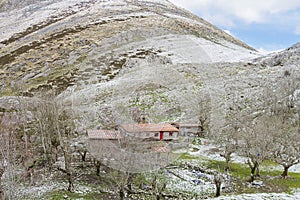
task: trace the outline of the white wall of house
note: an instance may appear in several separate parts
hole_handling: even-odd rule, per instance
[[[188,136],[197,134],[198,130],[198,127],[183,127],[179,129],[180,133],[180,135],[184,136]]]
[[[144,138],[142,139],[149,138],[157,138],[155,136],[155,132],[143,132],[141,133],[132,133],[135,137]]]
[[[143,138],[143,139],[150,138],[154,138],[158,140],[160,140],[160,132],[145,132],[141,133],[136,133],[129,134],[127,135],[132,135],[132,134],[136,137]],[[179,133],[177,132],[163,132],[163,140],[169,140],[178,138]]]
[[[174,139],[178,138],[178,132],[163,132],[163,140],[167,140]]]

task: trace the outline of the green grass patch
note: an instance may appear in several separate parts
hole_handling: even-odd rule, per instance
[[[291,192],[295,188],[300,188],[300,173],[294,173],[290,172],[289,177],[285,179],[281,178],[282,171],[278,170],[263,170],[264,167],[273,166],[277,166],[277,164],[271,161],[264,161],[260,167],[260,178],[264,183],[265,186],[260,188],[251,188],[243,186],[243,184],[240,184],[239,189],[239,193],[244,193],[267,192]],[[242,183],[246,183],[250,178],[251,171],[248,165],[239,163],[230,163],[230,173],[238,182]],[[208,161],[203,163],[207,168],[212,169],[219,171],[223,173],[226,166],[226,162],[224,161],[206,160]]]
[[[71,72],[71,71],[75,71],[78,69],[73,65],[65,65],[67,66],[63,66],[53,69],[52,69],[51,73],[45,76],[40,76],[36,78],[31,80],[31,82],[29,86],[29,88],[35,86],[39,84],[47,84],[47,82],[51,80],[55,80],[57,78],[61,76],[63,76]]]
[[[247,165],[234,163],[230,163],[230,172],[231,172],[233,176],[242,177],[250,176],[250,171],[247,167]],[[211,160],[207,160],[204,164],[207,168],[216,170],[223,173],[226,167],[226,162],[224,161]]]
[[[183,153],[179,158],[179,160],[187,160],[198,159],[198,157],[196,156],[191,155],[187,153]]]
[[[6,88],[5,90],[1,91],[0,92],[0,97],[9,96],[15,96],[16,95],[18,91],[14,91],[10,88]]]
[[[270,160],[264,160],[261,164],[261,166],[278,166],[278,164]]]
[[[53,200],[70,199],[81,199],[90,200],[101,199],[104,194],[100,192],[96,192],[80,193],[75,193],[77,192],[72,193],[67,191],[59,190],[61,191],[54,191],[46,196],[46,199]]]
[[[285,179],[284,179],[280,177],[281,173],[282,172],[277,172],[276,177],[273,179],[268,179],[265,181],[269,184],[270,184],[274,185],[278,187],[282,190],[286,192],[290,192],[291,191],[295,188],[300,188],[300,173],[289,173],[289,177]]]

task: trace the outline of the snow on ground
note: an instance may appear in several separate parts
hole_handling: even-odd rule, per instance
[[[276,193],[268,193],[250,194],[235,195],[225,196],[221,196],[217,198],[212,198],[215,200],[299,200],[300,198],[300,190],[298,190],[293,193],[294,194]]]
[[[0,12],[0,35],[1,41],[5,40],[9,38],[14,34],[24,31],[29,27],[35,24],[38,24],[47,20],[49,17],[54,16],[62,15],[63,12],[70,12],[71,8],[81,2],[78,0],[65,0],[63,1],[51,2],[51,3],[47,1],[29,5],[21,9],[16,9],[5,12]]]
[[[200,150],[193,152],[189,152],[190,155],[197,156],[207,157],[209,159],[221,161],[225,161],[225,159],[224,158],[220,156],[220,152],[221,152],[215,145],[208,140],[204,139],[202,139],[202,144],[200,145],[194,145],[194,147],[198,148]],[[240,163],[245,164],[247,160],[248,159],[244,157],[234,153],[233,155],[232,153],[232,162],[236,163]],[[293,166],[289,169],[289,173],[290,172],[300,173],[300,164],[298,164]],[[264,170],[283,170],[283,167],[279,165],[277,166],[270,166],[272,167]],[[191,146],[192,147],[193,147],[193,145]]]
[[[209,28],[207,25],[207,24],[202,23],[198,20],[193,19],[178,15],[169,13],[165,13],[164,15],[172,18],[176,18],[182,20],[182,21],[186,21],[187,23],[201,25],[201,26]]]
[[[115,51],[124,51],[131,48],[133,46],[136,48],[140,48],[159,49],[163,51],[158,55],[169,57],[173,64],[188,63],[207,63],[230,62],[236,62],[246,60],[250,60],[258,57],[262,54],[252,51],[251,51],[226,41],[220,41],[218,44],[203,38],[199,38],[193,35],[187,35],[168,34],[156,37],[152,37],[143,41],[139,42],[131,43],[127,45],[123,45],[120,49],[115,49]]]
[[[300,162],[299,164],[293,166],[289,169],[289,173],[290,172],[300,173]]]
[[[121,10],[120,14],[125,11],[130,9],[134,9],[134,6],[130,6],[123,0],[118,0],[98,2],[97,4],[91,5],[95,2],[92,0],[66,0],[62,1],[58,0],[51,1],[49,0],[28,5],[23,8],[19,9],[19,8],[2,12],[0,12],[0,42],[8,39],[17,33],[23,32],[34,25],[46,24],[47,22],[51,21],[51,18],[56,19],[62,19],[66,16],[72,13],[73,17],[78,17],[78,19],[82,20],[82,16],[87,15],[101,15],[100,19],[104,19],[102,15],[106,13],[102,12],[99,13],[99,10],[104,10],[108,12],[108,10]],[[69,25],[74,22],[70,21]],[[145,12],[146,16],[148,14]],[[93,5],[90,7],[88,6]],[[135,13],[131,14],[134,15]]]
[[[292,191],[292,194],[280,193],[269,193],[249,194],[233,195],[227,196],[223,196],[223,195],[217,198],[213,198],[211,199],[224,200],[268,200],[300,200],[300,189],[299,189]],[[209,140],[202,139],[202,144],[200,145],[191,145],[191,147],[195,147],[199,148],[199,150],[195,152],[189,152],[190,155],[197,156],[206,157],[213,160],[221,160],[225,161],[226,160],[219,155],[220,151],[217,150],[216,146],[212,144]],[[246,159],[245,157],[242,157],[236,154],[233,154],[232,159],[233,163],[245,163]],[[300,164],[299,164],[290,168],[289,172],[293,172],[300,173]],[[284,169],[280,166],[273,166],[270,168],[264,170],[282,170]]]
[[[167,173],[171,178],[167,185],[167,189],[170,191],[186,193],[195,194],[201,195],[199,194],[205,194],[209,195],[214,194],[215,190],[215,186],[213,183],[212,179],[213,179],[211,175],[204,174],[197,172],[186,170],[174,169],[176,170],[168,170],[173,172],[172,173],[168,172]],[[208,180],[211,179],[211,181]],[[180,177],[182,178],[177,178]]]
[[[39,185],[27,187],[19,187],[15,195],[17,200],[18,198],[19,200],[20,196],[23,198],[35,198],[46,196],[44,195],[50,191],[59,190],[63,188],[67,188],[67,184],[65,183],[59,183],[53,182],[49,183],[48,181],[47,185]]]

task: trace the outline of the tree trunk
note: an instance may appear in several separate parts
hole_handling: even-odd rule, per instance
[[[230,155],[226,155],[225,160],[226,158],[226,166],[225,171],[228,172],[230,171],[230,166],[231,156]]]
[[[202,123],[200,122],[201,125],[199,127],[197,131],[198,137],[199,137],[203,138],[204,136],[204,132],[203,134],[204,130]]]
[[[152,189],[156,197],[156,200],[159,200],[160,198],[159,191],[158,190],[157,179],[157,175],[156,173],[152,182]]]
[[[159,193],[157,193],[156,196],[156,200],[160,200],[160,198],[161,198]]]
[[[3,191],[1,179],[3,174],[4,174],[4,169],[0,168],[0,200],[4,200],[4,191]]]
[[[260,173],[259,166],[257,164],[256,171],[256,177],[260,177]]]
[[[258,170],[259,165],[257,161],[253,162],[254,164],[251,163],[249,159],[248,162],[248,164],[251,170],[251,175],[250,182],[253,182],[255,179],[255,173],[256,171],[257,170]],[[257,175],[259,176],[259,170],[256,174]]]
[[[133,174],[128,173],[127,186],[127,187],[129,194],[132,192],[132,188]]]
[[[219,174],[215,174],[214,177],[214,182],[216,186],[216,197],[219,197],[221,194],[221,190],[222,178]]]
[[[220,154],[220,156],[225,158],[226,162],[225,172],[226,170],[227,174],[230,170],[230,166],[231,156],[231,152],[226,152],[226,150],[224,154]]]
[[[161,188],[160,187],[157,196],[156,194],[156,199],[158,200],[162,199],[160,198],[164,196],[163,195],[162,193],[165,189],[167,185],[168,184],[164,183]]]
[[[86,160],[87,151],[82,152],[84,153],[80,153],[81,155],[82,162],[85,162]]]
[[[73,178],[72,174],[71,165],[71,155],[68,154],[70,153],[66,151],[68,150],[63,150],[64,154],[65,162],[65,170],[67,175],[67,179],[69,184],[68,186],[68,190],[69,192],[73,192],[74,190]]]
[[[100,174],[101,162],[97,161],[95,163],[96,171],[96,175],[99,176],[100,176]]]
[[[157,175],[155,175],[153,180],[152,183],[152,188],[156,193],[157,187]]]
[[[284,170],[281,176],[284,178],[287,178],[288,174],[288,169],[289,171],[290,166],[283,166],[284,168]]]
[[[119,191],[119,196],[121,200],[123,200],[125,198],[125,194],[124,187],[122,184]]]
[[[221,183],[217,184],[216,185],[216,197],[219,197],[221,193]]]
[[[1,187],[0,188],[0,200],[4,200],[4,194]]]
[[[255,179],[255,173],[256,167],[255,164],[252,168],[251,166],[251,177],[250,182],[253,182]]]
[[[69,192],[73,192],[74,190],[73,178],[71,173],[69,173],[71,172],[67,173],[67,177],[69,185],[68,186],[68,190]]]

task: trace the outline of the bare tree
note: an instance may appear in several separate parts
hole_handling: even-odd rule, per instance
[[[273,148],[273,139],[270,135],[269,130],[265,128],[267,126],[265,118],[260,118],[260,119],[253,122],[251,120],[248,124],[247,122],[247,127],[243,128],[243,139],[240,145],[239,146],[239,152],[243,155],[248,158],[247,163],[251,171],[251,177],[250,182],[254,182],[255,178],[260,176],[259,165],[265,160],[270,158],[271,156],[271,151]]]
[[[153,172],[154,177],[152,183],[152,191],[154,194],[156,198],[156,200],[164,199],[163,198],[163,192],[165,189],[167,185],[166,181],[162,178],[160,177],[164,175],[163,174],[159,174],[159,171],[154,171],[156,172]]]
[[[221,174],[217,172],[214,174],[214,181],[216,188],[216,197],[219,197],[221,194],[221,187],[223,180],[223,178]]]
[[[74,189],[74,183],[71,164],[72,164],[72,152],[71,145],[72,139],[74,135],[74,126],[72,116],[68,110],[63,106],[61,102],[52,96],[49,96],[47,100],[41,100],[37,106],[34,115],[36,119],[37,123],[37,132],[39,133],[45,157],[49,163],[49,166],[52,166],[56,161],[61,151],[64,163],[63,167],[56,168],[64,173],[65,173],[68,181],[68,191],[72,192]]]
[[[230,162],[232,158],[232,154],[236,152],[237,150],[237,146],[235,142],[230,138],[229,137],[224,140],[223,139],[224,144],[223,149],[223,153],[220,154],[220,156],[225,158],[226,164],[225,171],[228,172],[230,171]]]
[[[66,110],[62,110],[57,116],[57,130],[58,136],[59,138],[60,148],[63,153],[64,161],[64,168],[59,168],[59,171],[60,170],[66,174],[68,182],[68,191],[73,192],[74,190],[74,182],[72,166],[72,155],[71,142],[74,135],[73,129],[74,127],[72,123],[72,120]],[[58,123],[59,121],[61,124]]]
[[[9,112],[5,112],[0,118],[0,169],[1,175],[0,180],[5,172],[6,176],[5,181],[5,190],[2,184],[0,184],[0,192],[2,196],[6,199],[16,199],[16,193],[14,190],[22,178],[22,175],[18,173],[17,169],[21,169],[22,157],[22,149],[23,151],[22,141],[18,137],[17,129],[19,121],[18,117],[15,111],[11,111]]]
[[[206,94],[201,94],[196,98],[198,98],[197,102],[195,102],[196,105],[192,106],[196,108],[199,114],[198,123],[199,121],[199,128],[197,132],[198,132],[198,137],[203,137],[209,133],[210,116],[211,108],[211,103],[209,95],[209,94],[204,93]]]
[[[4,169],[1,165],[0,170],[0,200],[4,200],[4,192],[2,186],[2,181],[1,180],[4,173]]]
[[[48,166],[50,170],[52,169],[53,165],[57,159],[58,155],[59,138],[58,138],[56,122],[56,116],[57,112],[55,107],[53,104],[53,100],[52,102],[47,100],[42,100],[37,103],[37,104],[35,108],[34,107],[32,111],[35,121],[35,125],[36,132],[39,137],[43,151],[44,160],[48,163]]]
[[[299,136],[300,132],[295,130],[287,130],[287,131],[281,134],[276,134],[274,139],[275,147],[273,151],[273,155],[272,159],[277,163],[283,166],[284,169],[281,175],[284,179],[288,176],[288,172],[289,168],[296,164],[300,163],[300,138]]]
[[[270,98],[271,105],[269,109],[269,117],[268,122],[272,123],[270,127],[276,129],[271,132],[274,139],[274,147],[272,151],[273,154],[272,159],[277,163],[283,166],[284,169],[282,173],[282,177],[287,177],[289,168],[294,165],[300,163],[300,138],[299,134],[300,126],[300,110],[297,105],[299,101],[298,93],[300,84],[298,79],[291,75],[287,76],[289,77],[285,77],[277,84],[279,85],[276,92],[268,98]]]
[[[237,152],[239,143],[242,139],[241,131],[244,127],[244,123],[249,119],[246,106],[244,102],[244,99],[239,97],[236,92],[231,91],[232,93],[232,101],[227,104],[227,107],[225,115],[225,125],[219,134],[214,136],[214,139],[218,145],[219,146],[223,149],[223,151],[220,155],[220,156],[225,158],[226,164],[225,172],[226,171],[227,173],[230,169],[230,164],[231,158],[233,153]]]

